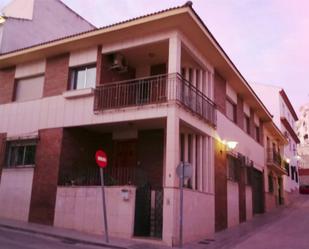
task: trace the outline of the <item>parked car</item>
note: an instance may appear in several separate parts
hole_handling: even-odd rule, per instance
[[[303,185],[299,187],[299,193],[302,194],[309,194],[309,185]]]

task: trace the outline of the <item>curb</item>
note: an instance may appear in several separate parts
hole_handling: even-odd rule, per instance
[[[61,240],[63,240],[63,242],[72,243],[95,246],[108,248],[119,249],[128,249],[128,248],[115,245],[97,242],[93,242],[88,240],[84,240],[78,239],[72,237],[54,234],[49,233],[45,232],[37,231],[38,230],[24,228],[12,226],[8,225],[0,224],[0,227],[11,230],[19,231],[28,233],[33,234],[43,235],[44,236],[54,238]]]

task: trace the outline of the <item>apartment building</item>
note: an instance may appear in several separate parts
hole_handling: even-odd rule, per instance
[[[228,57],[189,3],[182,6],[144,16],[92,31],[86,32],[0,55],[0,173],[0,217],[10,218],[100,234],[104,233],[99,172],[94,156],[96,149],[104,149],[108,154],[109,162],[104,175],[106,184],[108,223],[111,235],[124,238],[141,237],[157,238],[171,246],[179,244],[179,180],[176,173],[176,168],[182,160],[192,165],[194,175],[184,183],[184,222],[183,233],[185,242],[213,236],[215,232],[251,219],[254,214],[265,212],[264,179],[271,175],[277,192],[273,195],[279,200],[279,179],[283,172],[272,162],[265,159],[265,143],[276,141],[274,152],[279,153],[279,147],[285,142],[284,137],[272,122],[272,116]]]
[[[288,144],[288,140],[275,124],[272,122],[265,127],[264,141],[265,155],[265,164],[266,166],[264,170],[264,180],[265,202],[265,211],[270,211],[279,206],[284,204],[286,200],[286,197],[284,192],[283,179],[287,174],[287,170],[284,163],[284,153],[283,155],[284,147]]]
[[[297,155],[297,145],[300,141],[296,133],[296,121],[298,121],[298,117],[286,93],[282,88],[274,86],[259,84],[251,84],[251,85],[266,106],[271,109],[274,116],[274,123],[276,124],[287,139],[289,143],[283,147],[284,160],[284,164],[286,169],[287,175],[283,176],[283,186],[285,194],[285,198],[287,203],[289,202],[289,197],[292,198],[294,193],[297,193],[299,184],[298,176],[299,158]]]
[[[299,119],[296,123],[296,129],[298,137],[299,137],[300,143],[297,148],[298,155],[300,156],[300,167],[305,169],[309,167],[309,118],[308,120],[309,114],[309,106],[308,104],[304,104],[304,105],[300,107],[299,114]]]
[[[59,0],[12,0],[7,6],[0,11],[0,53],[6,53],[45,42],[85,31],[95,29],[95,27],[72,10],[61,1]]]

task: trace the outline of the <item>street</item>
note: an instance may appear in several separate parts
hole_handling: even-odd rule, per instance
[[[199,248],[216,249],[309,249],[309,237],[308,233],[309,227],[309,195],[301,195],[298,199],[292,206],[281,210],[255,217],[253,221],[245,223],[241,225],[225,231],[216,235],[216,241]]]
[[[309,226],[309,195],[301,195],[293,205],[286,208],[282,207],[269,213],[261,215],[257,215],[253,220],[223,231],[215,235],[215,240],[206,240],[188,244],[183,247],[187,249],[309,249],[309,238],[308,234]],[[0,228],[0,249],[84,249],[107,248],[77,243],[73,240],[63,240],[35,234],[12,230],[13,229]],[[139,243],[133,244],[128,243],[126,247],[129,249],[142,249],[146,248],[159,249],[166,249],[166,247],[153,244]]]
[[[72,241],[67,240],[65,241],[44,236],[17,231],[9,230],[0,227],[0,248],[3,249],[93,249],[102,248],[104,247],[99,247],[80,244],[76,244]],[[103,248],[110,249],[105,247]]]

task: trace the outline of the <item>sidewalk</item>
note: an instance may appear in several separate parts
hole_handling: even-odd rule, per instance
[[[147,248],[152,249],[166,249],[171,248],[164,245],[164,243],[158,240],[152,240],[152,241],[140,239],[132,239],[128,240],[116,238],[110,238],[110,244],[105,243],[104,236],[94,235],[84,233],[72,230],[43,225],[5,219],[0,219],[0,228],[10,229],[28,233],[36,234],[56,238],[60,240],[63,240],[75,242],[79,244],[98,246],[104,248],[127,249],[143,249]],[[276,209],[271,212],[255,216],[252,220],[215,234],[215,240],[202,240],[184,245],[184,249],[229,249],[246,240],[255,234],[271,225],[275,222],[282,219],[285,215],[291,211],[291,206],[287,207],[281,207]]]
[[[8,229],[27,233],[41,235],[58,239],[60,240],[69,241],[83,245],[96,246],[104,248],[123,249],[140,249],[144,248],[159,249],[165,249],[170,248],[163,245],[161,241],[154,241],[154,243],[147,243],[141,239],[128,240],[110,237],[110,243],[107,244],[105,241],[104,236],[89,234],[84,233],[68,229],[59,228],[51,226],[37,224],[7,219],[0,218],[0,228]]]

